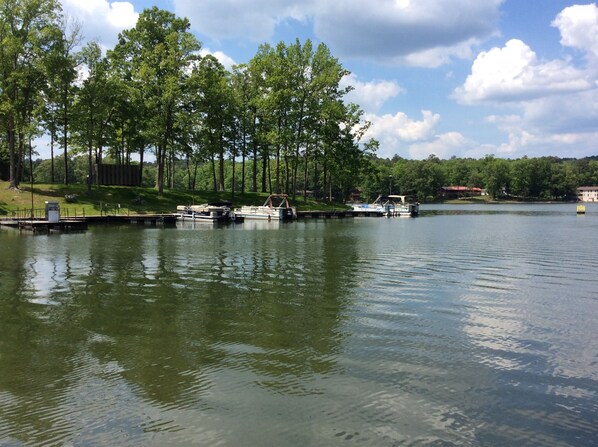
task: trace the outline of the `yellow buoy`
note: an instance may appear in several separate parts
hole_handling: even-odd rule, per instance
[[[578,205],[577,208],[577,214],[585,214],[585,206],[583,205]]]

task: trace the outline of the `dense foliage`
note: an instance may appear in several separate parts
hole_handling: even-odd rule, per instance
[[[213,56],[199,57],[201,45],[190,32],[188,20],[154,7],[142,12],[135,27],[120,33],[117,45],[104,56],[97,42],[89,42],[81,47],[77,29],[62,17],[60,2],[53,0],[0,0],[0,123],[4,131],[0,141],[2,173],[9,178],[11,187],[17,187],[27,171],[31,172],[32,140],[41,134],[50,135],[51,162],[38,175],[50,181],[82,181],[68,164],[73,157],[87,156],[86,177],[92,175],[92,165],[108,158],[117,163],[143,162],[146,152],[151,152],[155,161],[154,180],[159,191],[176,185],[177,171],[183,164],[187,177],[186,187],[195,188],[201,179],[199,174],[207,170],[214,190],[225,190],[227,166],[232,169],[233,180],[227,185],[238,190],[302,193],[312,189],[329,195],[338,190],[349,190],[358,174],[364,150],[359,141],[367,126],[358,107],[343,101],[350,88],[341,88],[340,81],[348,73],[323,43],[314,48],[310,41],[261,46],[252,60],[229,71]],[[61,149],[60,160],[54,153]]]
[[[363,194],[366,198],[370,198],[377,193],[388,192],[414,195],[422,201],[440,199],[441,187],[449,185],[483,189],[492,199],[535,200],[570,200],[576,198],[578,185],[598,185],[598,157],[579,159],[561,159],[556,157],[524,158],[509,160],[502,159],[489,155],[481,159],[470,159],[452,158],[448,160],[441,160],[433,155],[424,160],[407,160],[397,157],[391,160],[371,158],[362,172],[361,183]]]
[[[323,43],[314,48],[311,41],[261,46],[251,61],[228,70],[213,56],[199,57],[201,45],[191,33],[188,20],[156,7],[143,11],[135,27],[120,33],[117,45],[104,55],[97,41],[82,43],[77,26],[64,18],[58,0],[0,0],[0,175],[16,188],[23,179],[48,182],[85,183],[94,163],[142,163],[142,185],[155,185],[160,192],[166,187],[238,192],[285,192],[297,196],[342,200],[358,188],[363,199],[373,199],[377,193],[391,192],[416,195],[420,200],[437,199],[441,186],[454,185],[483,188],[494,198],[566,199],[575,196],[576,186],[598,184],[598,160],[563,160],[552,157],[510,160],[496,158],[439,160],[434,155],[425,160],[377,159],[378,141],[360,141],[369,125],[359,107],[344,100],[351,87],[341,88],[341,81],[348,73]],[[34,148],[31,142],[44,133],[50,138],[51,159],[33,163]]]

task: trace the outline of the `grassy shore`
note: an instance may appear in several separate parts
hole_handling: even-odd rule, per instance
[[[137,214],[174,213],[178,205],[198,204],[216,201],[231,201],[235,207],[248,204],[262,205],[268,195],[267,193],[236,193],[233,198],[229,192],[197,191],[193,192],[186,190],[165,190],[161,197],[154,188],[105,186],[93,187],[90,195],[85,185],[33,184],[33,195],[30,184],[21,184],[20,190],[10,190],[7,182],[0,181],[0,217],[29,216],[33,205],[36,217],[43,217],[46,201],[59,202],[61,209],[61,215],[68,217],[99,215],[103,213],[114,214]],[[291,204],[299,210],[322,210],[345,209],[344,204],[323,202],[310,199],[305,202],[302,197],[297,197],[296,201]]]

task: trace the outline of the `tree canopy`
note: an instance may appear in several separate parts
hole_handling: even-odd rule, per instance
[[[33,156],[32,141],[42,133],[50,137],[51,161],[37,164],[39,177],[51,182],[88,181],[92,176],[94,163],[142,164],[142,182],[151,183],[161,192],[166,188],[206,188],[235,191],[285,192],[295,197],[312,195],[330,200],[342,200],[358,187],[367,200],[382,192],[413,194],[422,200],[435,199],[444,184],[484,188],[493,197],[560,199],[575,196],[576,186],[598,184],[598,160],[566,160],[550,157],[505,160],[489,155],[480,160],[462,159],[439,160],[434,154],[424,160],[408,160],[395,156],[392,160],[376,158],[377,140],[362,140],[369,126],[359,105],[346,102],[351,87],[342,87],[342,81],[349,73],[323,42],[315,46],[310,40],[261,45],[252,59],[228,70],[212,55],[200,56],[201,43],[191,34],[189,20],[155,7],[142,11],[135,27],[121,32],[116,45],[104,54],[96,41],[83,42],[76,23],[66,21],[58,0],[0,0],[0,165],[0,173],[15,189],[26,175],[33,176],[33,167],[25,162]],[[85,163],[75,159],[85,157]]]

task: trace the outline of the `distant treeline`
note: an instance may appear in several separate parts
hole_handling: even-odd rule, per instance
[[[425,160],[408,160],[396,157],[391,160],[385,159],[371,158],[368,167],[363,170],[360,180],[360,188],[366,196],[390,190],[394,193],[415,195],[422,201],[439,199],[442,186],[454,186],[477,187],[485,190],[489,196],[496,199],[533,200],[570,200],[575,198],[577,187],[598,185],[598,157],[589,157],[581,159],[563,159],[555,157],[504,159],[489,155],[481,159],[452,158],[447,160],[441,160],[432,155]]]
[[[432,156],[425,160],[407,160],[399,157],[384,159],[373,156],[367,157],[353,183],[355,188],[344,190],[334,188],[327,190],[308,190],[307,194],[326,200],[332,198],[338,201],[347,200],[352,194],[358,194],[362,200],[372,200],[379,194],[403,194],[416,196],[422,202],[440,199],[442,186],[459,186],[484,189],[493,199],[528,200],[574,200],[578,186],[598,186],[598,156],[579,159],[562,159],[553,157],[502,159],[490,155],[481,159],[457,158],[442,160]],[[184,160],[177,160],[168,174],[168,183],[177,189],[218,190],[214,184],[211,164],[203,164],[195,171],[193,165]],[[233,174],[233,163],[228,159],[224,165],[224,190],[241,192],[244,184],[252,183],[253,161],[246,162],[245,176]],[[76,184],[86,182],[86,157],[74,157],[69,163],[71,170],[70,176]],[[38,182],[50,183],[50,160],[37,160],[34,164],[34,176]],[[145,163],[143,185],[151,187],[157,171],[157,163]],[[57,172],[62,175],[62,157],[57,157]],[[261,182],[262,169],[258,166],[258,182]],[[239,160],[234,171],[241,172]],[[309,179],[311,183],[316,184],[315,179]],[[294,198],[296,199],[302,195],[303,191]]]

